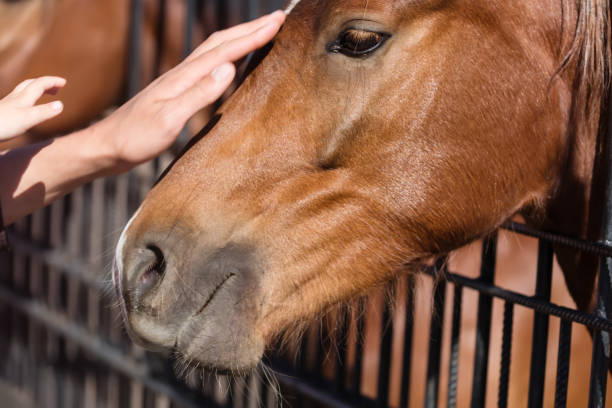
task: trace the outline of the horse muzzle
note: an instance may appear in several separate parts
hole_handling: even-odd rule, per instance
[[[198,362],[200,366],[226,371],[243,371],[256,365],[263,353],[264,341],[257,328],[261,306],[260,284],[263,272],[252,247],[228,242],[219,247],[208,244],[202,245],[199,240],[188,239],[191,235],[184,230],[162,231],[146,230],[144,234],[131,234],[127,225],[118,246],[113,274],[114,286],[127,332],[134,342],[150,350],[159,351],[173,349],[185,360]]]

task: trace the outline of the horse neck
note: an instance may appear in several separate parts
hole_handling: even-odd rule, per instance
[[[568,127],[568,134],[564,137],[566,144],[560,163],[556,185],[545,208],[545,213],[529,218],[529,224],[564,235],[594,241],[600,238],[602,231],[603,210],[605,205],[604,188],[607,177],[606,166],[607,124],[606,120],[601,121],[600,118],[607,118],[607,109],[603,108],[597,115],[590,116],[588,124],[570,114],[571,122]],[[581,310],[591,311],[594,306],[595,285],[599,264],[599,257],[558,245],[554,252],[563,271],[569,291]],[[577,109],[583,109],[582,105]]]

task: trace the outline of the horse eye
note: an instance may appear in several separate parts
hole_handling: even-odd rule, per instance
[[[334,42],[328,46],[328,51],[334,53],[340,53],[353,58],[362,57],[367,56],[379,48],[390,36],[389,34],[370,31],[359,29],[349,28],[342,32]]]

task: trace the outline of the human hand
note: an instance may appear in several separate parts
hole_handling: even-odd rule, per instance
[[[61,113],[63,109],[63,105],[61,101],[54,101],[49,103],[38,105],[34,105],[44,93],[54,94],[67,83],[64,78],[48,76],[38,78],[26,80],[22,82],[10,93],[0,101],[0,141],[6,140],[18,136],[38,124],[54,117]]]
[[[108,156],[112,163],[113,172],[125,171],[138,164],[154,158],[170,147],[191,116],[220,97],[231,83],[235,75],[235,68],[232,62],[237,60],[269,42],[278,31],[285,18],[285,14],[281,10],[253,21],[214,33],[180,64],[154,81],[146,88],[104,120],[95,125],[93,130],[104,139],[101,143],[110,149]]]

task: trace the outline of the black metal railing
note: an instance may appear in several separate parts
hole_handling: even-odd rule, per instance
[[[567,407],[572,340],[576,325],[588,327],[593,336],[589,393],[584,402],[590,407],[605,407],[612,324],[610,296],[612,241],[612,178],[608,184],[605,231],[600,242],[589,242],[535,230],[512,221],[483,241],[479,277],[471,278],[450,269],[446,256],[424,267],[419,277],[411,273],[402,278],[402,287],[391,302],[381,301],[382,295],[360,299],[308,330],[296,351],[270,352],[259,369],[245,379],[231,379],[219,377],[177,379],[170,361],[133,347],[123,332],[105,292],[105,266],[110,264],[116,235],[168,159],[161,159],[113,180],[99,180],[16,225],[10,236],[14,251],[0,256],[0,324],[3,333],[0,349],[7,357],[0,365],[0,379],[30,393],[36,406],[157,406],[196,406],[241,407],[286,405],[300,407],[409,407],[417,400],[427,407],[458,406],[463,390],[459,386],[463,369],[461,354],[466,341],[462,321],[467,290],[478,293],[469,394],[470,407],[487,407],[487,395],[495,394],[498,407],[509,407],[513,359],[529,359],[527,407],[540,407],[544,404],[546,371],[555,369],[548,360],[550,318],[560,319],[553,406]],[[590,314],[551,302],[553,245],[564,245],[602,257],[596,311]],[[530,295],[495,286],[498,236],[505,232],[539,239],[535,294]],[[183,53],[188,54],[196,40],[194,25],[214,21],[215,27],[204,27],[204,33],[257,15],[280,6],[279,1],[208,1],[186,0]],[[131,0],[131,31],[126,95],[132,96],[142,87],[140,49],[144,10],[142,0]],[[534,311],[530,357],[513,354],[513,336],[518,329],[515,310],[519,307]],[[419,327],[414,311],[422,289],[416,289],[419,278],[431,284],[428,328]],[[497,300],[504,306],[500,350],[492,349],[493,306]],[[491,364],[499,360],[499,381],[496,389],[490,388]],[[422,356],[427,356],[422,372],[415,369]],[[159,31],[167,29],[160,11]],[[417,341],[426,335],[427,350]],[[445,307],[452,295],[452,308]],[[167,2],[160,0],[162,12]],[[445,338],[445,321],[449,328]]]

